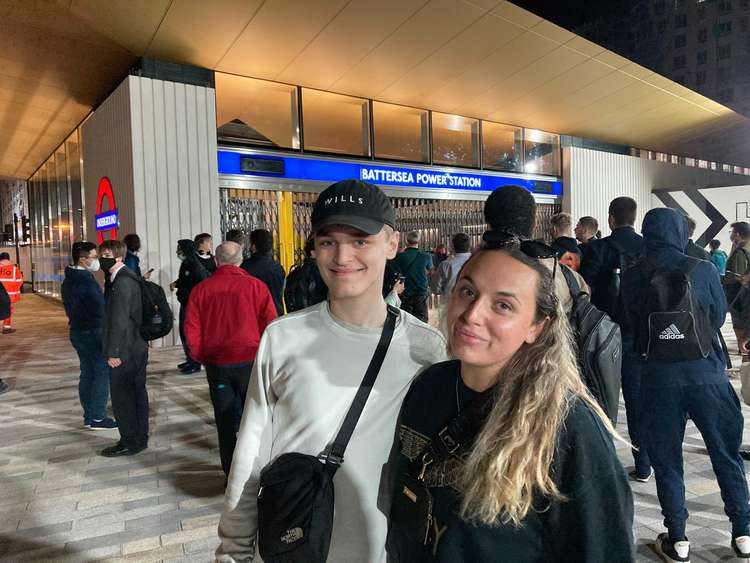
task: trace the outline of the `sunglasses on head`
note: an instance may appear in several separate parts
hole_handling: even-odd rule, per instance
[[[552,247],[543,242],[534,240],[522,239],[514,234],[502,231],[486,231],[483,235],[482,239],[486,247],[495,249],[508,248],[518,248],[529,257],[537,259],[554,258],[558,257],[558,252]]]

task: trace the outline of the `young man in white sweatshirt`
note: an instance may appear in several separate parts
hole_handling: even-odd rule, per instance
[[[258,481],[262,469],[282,453],[295,452],[319,456],[334,439],[353,400],[379,340],[387,311],[382,292],[385,265],[398,251],[399,234],[395,232],[395,213],[387,196],[376,186],[353,180],[344,180],[329,187],[318,196],[312,215],[316,260],[330,294],[327,301],[273,321],[262,337],[251,378],[219,527],[220,545],[216,553],[217,562],[251,562],[256,555]],[[328,562],[384,562],[390,494],[387,462],[394,437],[399,408],[413,378],[426,367],[445,359],[445,341],[438,331],[401,310],[387,355],[346,451],[345,459],[335,476],[335,514]]]

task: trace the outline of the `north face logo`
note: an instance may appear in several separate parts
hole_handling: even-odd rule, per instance
[[[685,339],[685,335],[681,333],[677,327],[673,324],[671,324],[659,334],[659,340],[678,340]]]
[[[304,537],[304,533],[302,529],[298,527],[296,527],[286,531],[280,538],[281,542],[288,544],[294,543],[300,540]]]

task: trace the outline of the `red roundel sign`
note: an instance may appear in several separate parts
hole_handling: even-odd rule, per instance
[[[99,183],[98,187],[95,220],[95,227],[98,237],[98,243],[100,244],[105,240],[103,235],[106,231],[110,233],[109,239],[116,239],[119,222],[119,218],[111,183],[107,177],[102,177]],[[107,205],[103,206],[106,199]]]

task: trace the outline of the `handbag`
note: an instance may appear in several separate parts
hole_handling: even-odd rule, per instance
[[[401,531],[416,545],[427,546],[432,542],[433,524],[433,499],[428,487],[424,480],[426,470],[432,464],[440,463],[453,454],[460,456],[467,451],[484,423],[493,403],[493,393],[484,394],[473,401],[465,410],[461,412],[436,434],[430,440],[406,470],[397,473],[390,515],[391,526]]]
[[[359,388],[336,437],[328,450],[319,456],[315,456],[294,452],[283,454],[263,469],[260,475],[258,497],[258,547],[261,556],[266,563],[322,563],[326,561],[330,546],[334,513],[334,488],[333,477],[344,460],[344,453],[357,424],[382,365],[392,338],[398,313],[398,309],[388,306],[387,317],[378,344]]]

